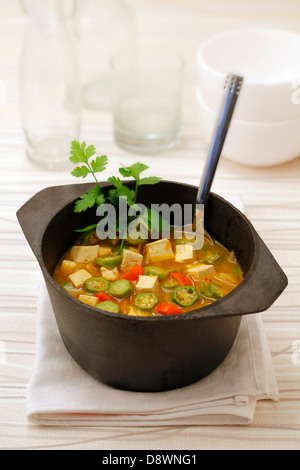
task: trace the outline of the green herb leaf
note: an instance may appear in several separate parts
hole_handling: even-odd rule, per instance
[[[109,178],[108,177],[108,182],[110,183],[118,189],[122,187],[123,185],[123,184],[120,179],[120,178],[114,176]]]
[[[86,178],[91,172],[88,167],[84,166],[80,167],[77,167],[73,170],[71,174],[75,177],[80,178],[78,177]]]
[[[104,156],[99,156],[94,160],[91,162],[91,166],[94,173],[105,171],[108,160],[107,156],[103,155]]]
[[[117,177],[112,177],[108,178],[108,180],[114,187],[115,185],[116,191],[110,194],[115,201],[117,197],[126,197],[127,199],[128,204],[130,205],[134,203],[134,200],[135,192],[123,184],[121,180]]]
[[[126,169],[128,168],[122,167],[124,168],[120,168],[119,171],[122,176],[128,178],[126,177],[130,177],[132,176],[130,170]]]
[[[94,174],[105,170],[108,160],[107,156],[100,156],[91,162],[91,166],[89,166],[89,159],[96,154],[96,148],[92,145],[86,148],[86,144],[84,141],[81,145],[78,141],[73,141],[71,145],[70,155],[70,161],[75,164],[80,163],[85,163],[87,168],[84,171],[84,167],[79,167],[75,169],[72,173],[73,176],[80,177],[86,177],[90,173]],[[89,172],[86,172],[88,168]]]
[[[120,174],[125,177],[132,177],[137,181],[141,180],[140,179],[140,174],[145,171],[149,169],[150,168],[146,165],[138,162],[138,163],[132,165],[128,167],[123,166],[123,167],[119,169]]]
[[[101,194],[97,197],[96,202],[96,204],[99,206],[104,204],[106,202],[105,197],[103,194]]]
[[[87,161],[93,156],[96,154],[96,150],[95,146],[92,145],[87,148],[85,153]]]
[[[146,185],[153,185],[158,184],[161,180],[160,178],[156,177],[147,177],[140,180],[139,181],[139,186]]]
[[[82,195],[79,200],[75,202],[74,212],[77,213],[83,212],[90,208],[92,208],[95,204],[100,196],[100,188],[99,186],[95,186],[95,188]]]
[[[71,162],[75,164],[80,163],[87,163],[88,159],[85,149],[86,149],[86,144],[84,141],[81,145],[78,141],[73,141],[71,144],[71,148],[70,155],[71,153],[70,160]]]
[[[116,188],[112,188],[114,189],[110,189],[108,193],[108,200],[110,204],[117,206],[119,201],[118,200],[118,192]]]

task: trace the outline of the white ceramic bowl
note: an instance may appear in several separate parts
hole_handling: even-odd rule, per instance
[[[197,57],[198,83],[206,102],[211,108],[216,110],[220,103],[227,74],[232,73],[243,76],[245,80],[239,100],[235,111],[237,119],[256,122],[269,122],[290,120],[300,118],[300,104],[293,103],[293,97],[300,87],[300,34],[273,29],[247,28],[227,31],[214,35],[207,39],[199,49]]]
[[[258,167],[265,167],[278,165],[291,160],[300,156],[300,119],[296,119],[287,121],[272,123],[256,123],[237,120],[234,116],[228,132],[222,154],[224,157],[243,165]],[[218,117],[218,113],[210,108],[204,101],[200,90],[197,90],[197,97],[199,120],[201,129],[204,137],[209,145],[212,139]]]

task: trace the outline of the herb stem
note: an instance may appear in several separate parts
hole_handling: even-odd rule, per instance
[[[124,246],[125,240],[125,238],[123,238],[121,242],[120,249],[120,255],[124,254],[123,253]]]
[[[135,188],[134,203],[136,203],[137,197],[139,186],[139,184],[137,180]]]
[[[134,204],[136,204],[137,196],[139,187],[139,183],[140,182],[136,181],[135,190],[133,201]],[[124,237],[121,242],[120,250],[120,254],[122,255],[125,241]],[[128,226],[129,228],[130,223],[129,221]]]
[[[102,190],[100,184],[97,179],[93,170],[89,163],[87,161],[86,165],[87,163],[87,166],[94,178],[96,183],[99,187],[101,191],[102,194]]]

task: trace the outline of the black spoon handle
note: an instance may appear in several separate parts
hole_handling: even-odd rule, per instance
[[[227,91],[221,111],[217,121],[217,124],[210,150],[206,163],[199,188],[197,199],[198,204],[202,204],[205,205],[207,201],[218,164],[230,125],[235,107],[237,102],[244,79],[242,77],[235,75],[228,76],[224,87]]]

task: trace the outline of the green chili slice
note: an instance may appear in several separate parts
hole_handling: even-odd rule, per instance
[[[175,289],[173,293],[173,301],[177,303],[179,305],[183,307],[189,307],[193,305],[198,299],[199,297],[197,293],[195,288],[192,286],[180,286],[176,288]]]
[[[158,297],[157,299],[156,295],[151,292],[146,292],[148,293],[144,293],[138,294],[136,298],[135,297],[134,305],[138,308],[142,310],[151,310],[156,306],[158,302]]]

